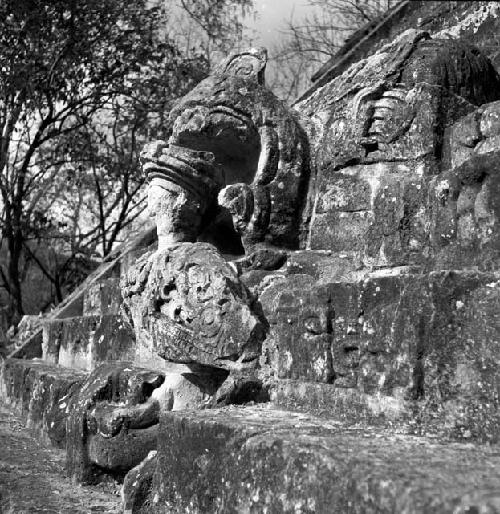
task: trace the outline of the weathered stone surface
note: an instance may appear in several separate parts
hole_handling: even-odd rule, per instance
[[[264,326],[252,309],[253,300],[233,269],[223,258],[212,245],[204,243],[185,243],[144,257],[123,284],[122,289],[126,305],[138,336],[138,358],[140,362],[158,362],[159,358],[175,362],[194,363],[225,368],[230,368],[256,360],[260,353],[261,342],[264,336]]]
[[[85,291],[93,284],[110,277],[119,275],[121,265],[127,258],[130,253],[135,253],[146,247],[154,242],[156,235],[156,230],[151,229],[144,231],[139,235],[121,245],[107,256],[106,261],[87,277],[85,281],[70,294],[47,315],[47,320],[61,319],[83,315],[83,300]],[[10,354],[9,357],[14,358],[24,358],[28,359],[37,358],[42,358],[42,346],[43,342],[42,333],[42,327],[27,340],[25,344]]]
[[[105,437],[100,434],[93,434],[88,437],[88,454],[90,462],[99,467],[106,470],[111,470],[117,473],[123,473],[128,471],[142,461],[149,452],[156,448],[158,430],[156,425],[141,429],[130,429],[126,432],[121,432],[113,437]]]
[[[444,164],[450,169],[430,182],[430,208],[432,228],[431,242],[436,248],[436,266],[447,267],[477,266],[483,269],[498,269],[500,261],[499,251],[500,247],[500,207],[499,203],[500,179],[499,167],[500,147],[500,128],[498,122],[500,115],[500,102],[493,102],[482,106],[450,127],[446,134],[444,151],[446,158]]]
[[[223,186],[223,171],[215,161],[212,153],[190,149],[159,141],[148,145],[141,155],[145,172],[151,180],[148,191],[148,206],[151,216],[155,217],[156,221],[159,249],[165,249],[171,244],[185,241],[194,242],[201,231],[202,219],[213,202],[218,192]]]
[[[140,464],[129,471],[125,477],[122,489],[123,514],[147,514],[152,512],[152,506],[153,494],[152,490],[154,473],[155,473],[157,464],[157,451],[151,451],[145,459]]]
[[[380,394],[367,394],[354,387],[339,387],[329,384],[299,380],[283,379],[274,382],[270,390],[270,400],[275,408],[308,413],[328,419],[333,416],[338,420],[351,424],[362,423],[366,425],[390,428],[402,433],[417,434],[435,433],[436,431],[427,430],[412,415],[413,404],[401,398]]]
[[[0,382],[0,396],[2,400],[18,411],[26,421],[28,427],[35,431],[42,439],[58,447],[64,447],[66,440],[66,408],[71,398],[83,383],[86,374],[80,371],[52,365],[36,360],[8,359],[2,364]]]
[[[156,445],[156,429],[160,407],[158,401],[152,397],[152,392],[164,382],[163,374],[155,371],[136,367],[132,363],[118,361],[105,364],[93,371],[70,401],[68,407],[66,451],[67,455],[67,469],[70,476],[79,483],[92,483],[98,481],[103,473],[123,474],[141,462]]]
[[[39,328],[43,321],[43,317],[40,315],[24,315],[19,323],[17,327],[16,340],[17,338],[16,344],[21,345],[27,341]]]
[[[329,251],[323,251],[303,250],[301,251],[291,252],[288,257],[285,269],[285,274],[307,274],[315,278],[319,284],[326,284],[336,282],[355,282],[367,275],[364,269],[358,252],[350,251],[340,253]]]
[[[135,335],[130,325],[119,315],[94,315],[56,320],[47,320],[44,325],[43,357],[45,361],[69,367],[90,371],[104,361],[113,360],[121,360],[134,357],[135,351]]]
[[[332,308],[330,292],[326,287],[317,286],[311,277],[304,275],[292,275],[286,279],[278,280],[272,285],[265,289],[260,298],[264,314],[270,325],[270,331],[263,347],[264,356],[278,378],[297,378],[320,382],[332,382],[334,378],[332,361],[333,324],[335,314]]]
[[[500,508],[500,461],[495,447],[476,447],[454,443],[445,445],[435,440],[394,434],[383,430],[356,426],[350,427],[332,419],[328,421],[283,411],[276,411],[253,407],[199,412],[170,413],[162,416],[158,452],[158,470],[155,486],[158,497],[155,512],[231,513],[242,512],[295,512],[310,513],[353,512],[424,512],[428,513],[495,512]]]
[[[173,131],[168,143],[158,142],[148,147],[143,155],[144,170],[152,180],[149,199],[156,218],[161,249],[175,242],[201,240],[212,242],[210,234],[218,232],[211,225],[230,228],[235,240],[241,239],[245,248],[263,242],[286,247],[298,247],[302,211],[306,198],[306,188],[310,170],[307,138],[295,116],[288,107],[264,87],[264,73],[268,55],[264,49],[251,49],[228,56],[211,74],[175,105],[170,114]]]
[[[363,415],[361,411],[412,422],[414,428],[424,432],[435,431],[453,437],[497,441],[500,436],[498,425],[500,375],[497,371],[500,352],[499,284],[497,275],[470,271],[447,271],[418,275],[374,276],[357,283],[338,283],[320,287],[302,282],[302,288],[297,287],[298,275],[279,280],[262,293],[264,312],[271,310],[281,294],[293,296],[287,303],[293,306],[292,312],[276,307],[276,317],[284,316],[284,324],[273,324],[272,317],[270,335],[264,344],[264,362],[269,365],[275,377],[300,380],[296,383],[276,381],[272,387],[272,397],[286,407],[336,412],[340,415]],[[326,386],[319,389],[300,382],[315,381],[308,368],[316,362],[313,355],[307,354],[307,337],[301,337],[294,325],[306,322],[309,307],[321,319],[321,307],[317,304],[322,291],[326,300],[323,306],[329,314],[332,326],[326,351],[329,356],[330,392]],[[354,403],[361,405],[359,412],[341,397],[360,393],[374,398],[362,397]],[[319,293],[315,300],[301,303],[309,288]],[[359,393],[338,393],[337,388],[351,388]]]
[[[491,225],[495,223],[496,176],[493,153],[498,147],[496,116],[497,102],[473,111],[478,105],[498,99],[500,92],[500,78],[488,60],[474,48],[455,41],[432,39],[426,33],[409,30],[371,56],[353,65],[342,74],[294,106],[302,113],[310,116],[316,127],[311,138],[318,173],[312,191],[311,213],[307,248],[343,253],[353,252],[366,268],[416,265],[435,269],[476,265],[485,270],[497,266],[499,245]],[[466,180],[461,180],[464,170],[447,171],[449,165],[466,164],[478,171]],[[474,152],[483,154],[482,159],[468,160]],[[459,213],[455,203],[461,194]]]
[[[119,278],[112,277],[107,279],[102,280],[91,285],[85,292],[84,296],[83,315],[85,316],[98,315],[114,315],[119,314],[122,300],[119,282],[120,282]]]

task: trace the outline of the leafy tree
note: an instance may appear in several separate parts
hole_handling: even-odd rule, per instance
[[[67,282],[75,280],[75,263],[85,255],[105,256],[144,205],[140,191],[142,183],[138,163],[138,155],[144,141],[168,135],[166,115],[175,100],[207,74],[213,50],[225,47],[241,33],[241,24],[228,27],[251,7],[251,0],[183,0],[178,4],[157,0],[4,0],[0,4],[0,223],[2,247],[5,257],[0,265],[1,284],[11,299],[13,310],[19,316],[24,310],[21,285],[28,266],[36,264],[53,285],[59,301]],[[192,27],[188,33],[182,33],[180,20]]]

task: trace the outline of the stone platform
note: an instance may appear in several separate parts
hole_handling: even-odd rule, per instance
[[[164,414],[161,419],[158,452],[158,512],[222,513],[260,512],[321,513],[341,512],[360,513],[491,513],[500,511],[500,454],[498,446],[476,446],[396,433],[392,430],[343,423],[338,421],[264,407],[255,406],[243,408],[232,407],[213,411],[180,412]]]
[[[68,400],[72,395],[81,386],[87,375],[84,371],[52,365],[38,360],[6,359],[0,369],[0,396],[3,402],[19,415],[30,429],[42,440],[64,449],[66,440],[66,421]]]
[[[45,321],[43,329],[43,359],[48,362],[86,371],[91,371],[102,362],[110,360],[125,360],[133,358],[135,354],[135,336],[130,326],[118,314],[108,314],[106,315],[88,315],[62,319]]]

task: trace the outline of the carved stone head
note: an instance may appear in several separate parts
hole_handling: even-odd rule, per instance
[[[264,337],[264,326],[253,310],[252,299],[244,285],[240,281],[235,271],[212,245],[205,243],[182,243],[157,252],[142,259],[122,287],[123,296],[138,337],[138,356],[141,361],[148,361],[147,354],[154,355],[171,362],[206,365],[229,369],[255,361],[260,354],[261,343]]]
[[[234,235],[246,248],[261,242],[293,248],[298,246],[302,210],[307,194],[306,189],[309,172],[308,143],[295,115],[264,86],[264,73],[268,55],[264,49],[251,49],[245,52],[232,54],[221,63],[208,78],[203,81],[179,102],[169,114],[173,129],[168,143],[155,143],[149,146],[143,154],[144,170],[150,180],[150,197],[159,227],[160,243],[166,245],[180,241],[194,241],[198,239],[213,242],[210,234],[217,232],[210,225],[229,226]]]

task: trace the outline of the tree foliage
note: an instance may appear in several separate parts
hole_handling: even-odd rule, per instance
[[[24,313],[22,283],[27,267],[35,264],[52,284],[59,301],[68,285],[78,277],[69,278],[76,262],[83,257],[104,257],[144,206],[138,155],[145,141],[168,135],[166,116],[173,102],[207,74],[212,53],[219,48],[224,49],[241,34],[241,18],[251,6],[251,0],[181,0],[177,3],[157,0],[3,0],[0,4],[0,176],[2,259],[0,263],[1,284],[11,300],[13,312]]]

